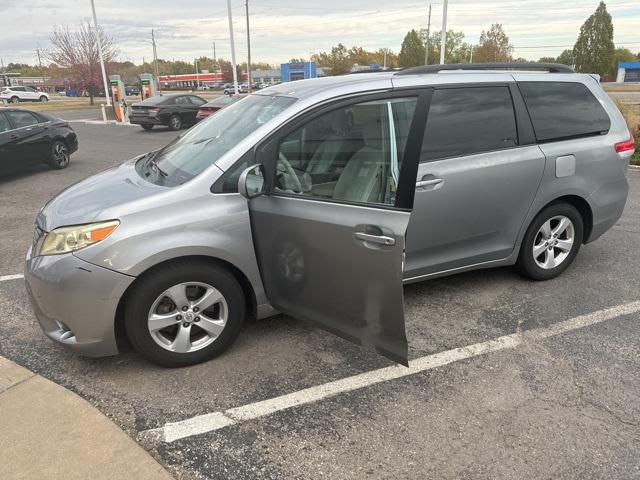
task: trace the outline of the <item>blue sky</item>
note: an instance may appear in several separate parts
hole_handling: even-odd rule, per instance
[[[281,63],[293,57],[309,57],[311,53],[328,49],[340,41],[348,46],[357,45],[370,49],[387,48],[397,51],[407,30],[426,27],[428,2],[375,0],[249,0],[252,38],[252,56],[255,61]],[[95,0],[99,23],[116,39],[122,60],[140,61],[151,58],[150,31],[155,28],[159,58],[190,60],[202,55],[212,56],[214,40],[219,57],[230,58],[226,0]],[[494,23],[502,23],[515,49],[515,55],[531,59],[556,55],[573,45],[582,23],[597,8],[598,0],[449,0],[448,28],[464,32],[468,42],[476,43],[482,30]],[[36,63],[35,48],[49,48],[48,36],[55,25],[68,25],[72,28],[80,22],[91,19],[90,0],[0,0],[4,19],[0,28],[0,56],[6,64],[10,62]],[[640,52],[640,0],[612,0],[606,4],[613,18],[616,44]],[[246,29],[243,0],[231,0],[238,61],[246,59]],[[440,29],[442,14],[442,0],[432,2],[432,29]]]

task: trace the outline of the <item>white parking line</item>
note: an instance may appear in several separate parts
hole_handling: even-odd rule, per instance
[[[143,431],[142,435],[166,442],[171,442],[184,438],[217,430],[245,421],[263,417],[286,409],[319,401],[323,399],[383,382],[415,374],[459,361],[502,350],[515,348],[527,341],[534,341],[558,335],[613,319],[625,315],[640,312],[640,301],[635,301],[565,320],[548,327],[541,327],[496,338],[491,340],[422,357],[411,361],[410,367],[392,366],[378,369],[277,397],[218,412],[205,414],[174,423],[168,423],[162,427]]]
[[[25,277],[21,274],[17,274],[13,275],[10,275],[0,276],[0,282],[5,281],[15,280],[19,279],[23,279]]]

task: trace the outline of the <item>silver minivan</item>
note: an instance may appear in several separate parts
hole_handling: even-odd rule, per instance
[[[207,360],[222,352],[234,341],[246,317],[264,318],[279,311],[307,321],[407,365],[407,347],[403,311],[403,284],[480,268],[511,265],[533,280],[547,280],[567,269],[583,243],[591,242],[613,226],[623,211],[628,191],[626,172],[634,146],[622,116],[594,78],[557,64],[435,66],[289,82],[258,91],[197,125],[161,149],[135,158],[67,188],[47,203],[37,216],[33,244],[27,255],[25,276],[34,311],[46,335],[70,349],[91,356],[114,355],[125,338],[145,357],[164,366],[182,366]]]

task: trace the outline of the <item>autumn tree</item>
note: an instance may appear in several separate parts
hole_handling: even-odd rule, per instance
[[[422,65],[424,64],[425,50],[420,34],[415,30],[413,29],[408,32],[404,38],[398,58],[399,65],[402,67],[410,67]]]
[[[474,62],[509,62],[512,57],[513,47],[510,45],[508,36],[505,33],[501,24],[493,24],[487,32],[483,30],[480,37],[479,44],[474,50]]]
[[[603,75],[610,74],[614,66],[614,58],[615,48],[613,40],[613,26],[611,16],[608,12],[605,3],[601,1],[595,12],[587,19],[581,27],[579,35],[574,47],[573,51],[575,59],[575,66],[578,71]]]
[[[70,31],[67,26],[56,28],[50,37],[53,48],[45,53],[45,57],[65,70],[70,79],[82,85],[88,91],[90,98],[90,104],[94,105],[94,97],[99,87],[102,83],[102,77],[98,47],[98,35],[101,40],[103,56],[105,64],[115,60],[118,52],[112,37],[105,34],[101,28],[97,30],[88,23],[81,23],[78,31]]]

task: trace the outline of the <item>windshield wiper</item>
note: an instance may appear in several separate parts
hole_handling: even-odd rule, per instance
[[[148,164],[156,169],[157,172],[164,177],[168,177],[168,173],[161,168],[157,163],[157,162],[153,156],[149,161]]]

